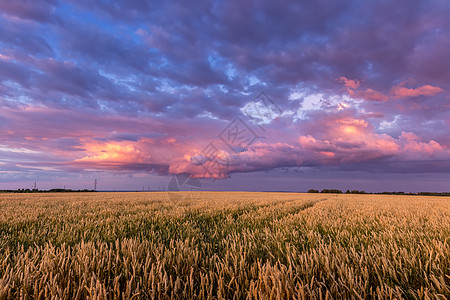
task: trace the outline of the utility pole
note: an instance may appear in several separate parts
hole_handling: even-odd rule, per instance
[[[94,179],[94,191],[98,190],[97,189],[97,179]]]

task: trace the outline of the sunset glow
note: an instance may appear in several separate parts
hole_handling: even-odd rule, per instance
[[[409,191],[428,190],[439,191],[450,190],[450,55],[449,1],[433,1],[426,4],[420,1],[331,1],[309,2],[288,1],[283,5],[270,1],[161,2],[157,4],[141,1],[120,1],[110,6],[101,1],[18,1],[0,1],[0,190],[28,187],[37,180],[43,188],[71,185],[75,188],[91,187],[93,179],[101,179],[101,188],[131,190],[164,186],[174,174],[187,173],[193,177],[203,179],[212,189],[269,190],[305,191],[309,188],[326,188],[324,180],[338,188],[382,191],[386,180],[393,188]],[[244,131],[248,135],[237,137],[235,133]],[[276,183],[283,179],[283,187]]]

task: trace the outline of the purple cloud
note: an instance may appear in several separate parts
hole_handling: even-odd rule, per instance
[[[404,0],[393,2],[365,1],[288,1],[282,5],[268,1],[223,1],[187,3],[179,2],[117,1],[113,4],[102,1],[41,1],[35,3],[20,0],[0,3],[0,166],[5,173],[2,180],[16,182],[36,175],[51,178],[55,172],[78,175],[91,172],[168,174],[187,172],[202,178],[202,167],[191,160],[211,141],[219,141],[217,135],[236,117],[240,117],[259,134],[257,142],[237,153],[221,150],[221,157],[229,160],[227,172],[216,177],[226,177],[230,174],[265,172],[282,168],[345,171],[397,173],[444,172],[449,161],[450,91],[450,59],[447,53],[450,45],[450,4],[446,1],[413,2]],[[255,123],[255,96],[265,90],[274,100],[282,113],[264,121],[264,127]]]

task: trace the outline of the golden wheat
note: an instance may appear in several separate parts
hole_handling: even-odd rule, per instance
[[[450,197],[440,197],[269,193],[213,192],[181,193],[168,198],[166,193],[9,194],[0,194],[0,299],[14,298],[101,299],[190,298],[211,299],[327,299],[338,298],[373,299],[395,298],[428,299],[445,299],[450,297]]]

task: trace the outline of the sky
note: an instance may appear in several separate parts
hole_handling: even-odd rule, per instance
[[[208,190],[291,191],[331,188],[373,191],[450,191],[450,2],[446,0],[353,1],[347,0],[289,1],[216,1],[66,0],[0,0],[0,189],[31,188],[36,181],[38,188],[92,188],[96,178],[99,190],[166,190],[172,179],[190,178]]]

